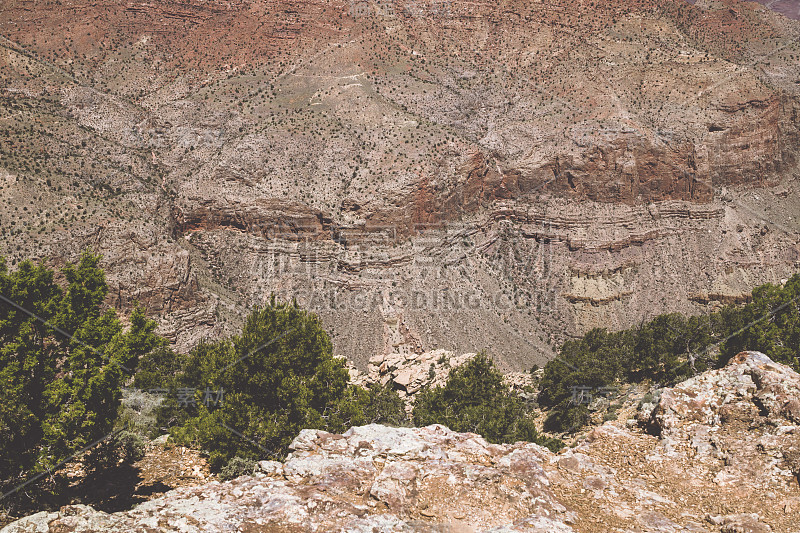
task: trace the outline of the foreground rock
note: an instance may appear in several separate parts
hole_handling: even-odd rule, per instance
[[[315,430],[304,430],[292,444],[294,451],[284,464],[264,461],[260,473],[228,482],[176,490],[124,513],[104,514],[85,506],[71,506],[58,513],[40,513],[5,528],[2,533],[37,531],[85,532],[103,530],[136,531],[272,531],[271,527],[287,527],[289,531],[440,531],[439,526],[445,523],[453,531],[472,531],[472,525],[485,529],[505,525],[504,531],[573,532],[566,523],[572,515],[554,497],[542,466],[551,455],[547,450],[529,442],[506,446],[490,445],[475,434],[458,434],[438,425],[418,429],[369,426],[353,428],[341,436]]]
[[[627,531],[800,532],[800,490],[797,454],[800,437],[796,408],[800,393],[800,375],[757,352],[742,352],[722,369],[709,371],[663,391],[654,407],[645,405],[636,416],[648,432],[636,427],[634,420],[604,424],[590,432],[581,444],[551,459],[559,468],[554,472],[545,467],[557,498],[580,517],[574,526],[577,531]]]
[[[438,424],[424,428],[391,428],[374,425],[353,428],[341,435],[305,429],[292,444],[293,452],[284,463],[263,460],[257,473],[228,482],[177,489],[126,512],[106,514],[85,506],[67,506],[57,513],[40,513],[10,525],[0,533],[119,531],[242,531],[479,532],[750,532],[800,532],[800,493],[797,453],[800,436],[797,402],[800,397],[800,375],[756,352],[743,352],[722,369],[710,371],[663,391],[655,405],[647,407],[638,415],[651,434],[638,427],[635,420],[609,422],[591,431],[578,445],[557,455],[530,442],[494,446],[475,434],[453,432]]]
[[[768,487],[776,485],[796,486],[800,478],[800,385],[797,373],[757,352],[743,352],[736,356],[724,369],[705,373],[664,392],[651,417],[652,424],[661,437],[662,448],[672,457],[692,458],[694,466],[687,474],[690,478],[700,476],[702,472],[714,473],[713,482],[721,486],[743,485]]]

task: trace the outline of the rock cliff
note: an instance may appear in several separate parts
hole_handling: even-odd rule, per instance
[[[125,512],[106,514],[85,506],[68,506],[57,512],[36,514],[7,526],[1,533],[119,531],[294,531],[538,532],[543,533],[594,532],[797,532],[800,509],[800,375],[756,352],[742,352],[723,369],[707,372],[661,392],[655,404],[643,404],[635,419],[608,422],[596,428],[575,446],[557,454],[531,443],[492,445],[477,435],[455,433],[438,424],[423,428],[394,428],[375,425],[356,427],[340,435],[305,429],[294,441],[286,462],[262,461],[254,474],[226,482],[177,489]]]
[[[443,349],[463,354],[489,347],[505,370],[525,370],[552,357],[555,345],[594,326],[627,327],[653,314],[676,311],[698,314],[725,302],[743,300],[755,285],[785,279],[800,266],[797,174],[800,114],[799,24],[757,4],[730,0],[688,3],[683,0],[478,1],[204,0],[174,2],[14,0],[0,4],[0,203],[1,253],[12,261],[31,256],[63,263],[88,246],[104,254],[113,296],[108,303],[126,309],[141,300],[181,350],[238,328],[247,309],[276,293],[314,308],[334,335],[334,347],[365,372],[372,355],[388,356],[387,342],[397,328],[414,354]]]

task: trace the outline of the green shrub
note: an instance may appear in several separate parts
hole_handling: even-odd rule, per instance
[[[710,315],[686,317],[676,314],[665,314],[632,329],[614,333],[601,329],[591,330],[580,339],[565,342],[557,358],[547,363],[540,385],[538,400],[543,406],[552,408],[544,427],[551,431],[578,431],[588,419],[588,413],[573,401],[575,387],[601,388],[621,382],[635,383],[647,380],[664,385],[673,384],[710,368],[722,366],[742,350],[759,350],[774,360],[800,370],[800,274],[796,274],[782,286],[766,284],[752,290],[752,302],[740,307],[728,306]]]
[[[88,451],[84,459],[84,463],[90,472],[97,472],[135,463],[144,457],[146,448],[146,441],[138,434],[127,430],[123,430],[110,437]]]
[[[191,414],[176,401],[179,388],[185,385],[184,380],[185,368],[187,364],[187,356],[183,354],[178,354],[166,346],[161,346],[142,357],[138,366],[133,385],[137,390],[158,392],[161,396],[161,400],[153,412],[152,429],[153,434],[169,430],[172,426],[184,424]]]
[[[568,402],[562,402],[551,411],[545,420],[543,425],[544,429],[551,432],[564,433],[573,433],[578,431],[589,422],[589,414],[587,406],[582,404],[572,404]]]
[[[632,337],[628,332],[610,333],[603,329],[593,329],[580,339],[565,342],[557,358],[547,363],[541,380],[538,401],[542,406],[549,407],[567,404],[572,399],[576,387],[586,387],[593,389],[611,386],[621,377],[625,362],[632,359]]]
[[[0,396],[0,487],[14,484],[25,476],[48,468],[111,432],[117,417],[126,369],[134,369],[140,357],[165,341],[153,333],[155,323],[146,319],[142,310],[137,308],[130,317],[131,327],[125,331],[113,310],[100,311],[107,292],[105,277],[99,266],[100,256],[85,252],[77,265],[67,264],[62,270],[67,285],[64,290],[54,282],[54,273],[43,265],[34,266],[30,261],[23,261],[14,272],[8,271],[4,260],[0,259],[0,292],[7,299],[0,302]]]
[[[368,385],[363,401],[360,404],[361,417],[358,421],[361,425],[365,424],[378,423],[396,426],[408,425],[409,421],[404,408],[404,403],[395,390],[392,389],[388,384],[383,386],[377,383],[372,383]]]
[[[244,475],[252,475],[254,472],[258,462],[253,459],[240,457],[241,456],[234,456],[226,465],[221,468],[219,475],[220,479],[227,480],[234,479]]]
[[[445,386],[425,389],[417,395],[413,412],[413,423],[419,427],[435,423],[442,424],[455,431],[478,433],[492,443],[505,443],[519,441],[537,442],[557,450],[562,446],[559,440],[542,437],[538,434],[530,413],[526,411],[524,402],[503,383],[503,376],[495,367],[491,359],[485,353],[481,353],[451,372]]]
[[[782,286],[767,284],[755,288],[752,292],[752,302],[737,313],[735,309],[728,308],[721,313],[725,316],[727,324],[726,331],[730,335],[721,346],[718,365],[723,365],[739,352],[746,350],[755,350],[763,352],[773,360],[790,366],[800,372],[800,274],[795,274]]]
[[[235,456],[257,459],[285,456],[288,446],[301,429],[308,428],[339,432],[368,421],[398,421],[399,398],[393,399],[386,390],[374,389],[366,390],[350,385],[344,361],[333,357],[331,342],[316,316],[298,308],[296,304],[280,303],[273,298],[269,305],[254,310],[248,318],[241,334],[231,339],[198,345],[188,356],[185,369],[179,380],[183,386],[203,390],[225,391],[220,406],[207,406],[198,398],[197,405],[186,410],[190,415],[173,428],[171,433],[176,442],[208,451],[211,468],[219,469]]]
[[[175,352],[166,346],[160,346],[143,356],[139,362],[134,380],[134,387],[142,390],[157,389],[166,389],[172,391],[179,386],[178,377],[183,370],[186,362],[186,356]]]

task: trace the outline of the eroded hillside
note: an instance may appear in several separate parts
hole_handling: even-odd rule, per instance
[[[442,348],[464,353],[489,347],[507,369],[524,369],[548,359],[561,339],[594,326],[625,327],[666,310],[700,313],[724,302],[741,301],[755,284],[787,278],[798,267],[798,122],[800,83],[798,24],[754,3],[665,1],[343,2],[338,1],[52,2],[14,0],[0,5],[0,98],[1,253],[12,258],[32,256],[72,259],[87,245],[103,253],[114,296],[109,303],[125,308],[141,300],[181,348],[239,326],[244,309],[276,293],[317,310],[333,334],[336,349],[364,369],[371,355]]]

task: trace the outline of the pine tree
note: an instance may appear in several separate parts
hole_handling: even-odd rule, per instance
[[[455,431],[478,433],[492,443],[503,443],[519,441],[531,441],[557,449],[561,447],[560,441],[543,437],[538,434],[532,419],[521,399],[512,393],[507,385],[503,383],[503,376],[495,367],[492,360],[483,351],[451,372],[445,386],[426,389],[420,392],[415,402],[412,419],[417,427],[437,423],[442,424]]]

